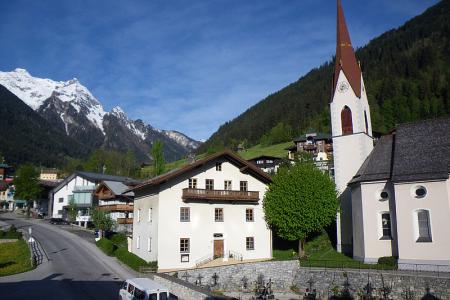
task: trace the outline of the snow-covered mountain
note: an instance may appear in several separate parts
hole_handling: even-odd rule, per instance
[[[140,120],[131,120],[119,106],[114,107],[110,112],[106,112],[100,102],[76,78],[66,81],[54,81],[50,79],[37,78],[32,76],[24,69],[19,69],[9,72],[0,72],[0,83],[48,121],[53,126],[63,131],[69,136],[84,144],[96,147],[103,146],[118,150],[125,150],[132,148],[141,160],[149,159],[148,153],[154,140],[162,139],[166,146],[164,150],[168,160],[176,159],[183,156],[197,148],[200,143],[176,131],[156,129]]]

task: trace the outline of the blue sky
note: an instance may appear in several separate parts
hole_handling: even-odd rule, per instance
[[[140,118],[158,128],[178,130],[196,139],[207,139],[221,124],[234,118],[265,97],[299,78],[311,69],[330,59],[335,49],[335,0],[260,0],[242,1],[227,0],[181,1],[161,0],[104,1],[62,0],[0,0],[0,71],[9,71],[19,67],[27,69],[33,76],[64,80],[76,77],[101,101],[107,111],[119,104],[132,119]],[[434,0],[342,0],[347,22],[354,47],[362,46],[385,31],[399,26],[438,1]]]

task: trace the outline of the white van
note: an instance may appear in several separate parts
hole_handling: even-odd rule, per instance
[[[124,281],[120,289],[119,294],[119,300],[162,300],[177,299],[177,297],[169,293],[168,289],[152,280],[148,278],[131,278]]]

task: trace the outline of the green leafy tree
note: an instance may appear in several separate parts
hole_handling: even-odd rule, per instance
[[[67,211],[68,209],[68,216],[70,223],[75,222],[78,213],[77,208],[77,206],[74,200],[75,199],[71,199],[68,204]]]
[[[266,221],[276,234],[285,239],[293,241],[298,239],[300,257],[304,257],[304,243],[309,234],[319,231],[332,222],[335,218],[338,207],[338,200],[334,182],[325,174],[318,170],[312,162],[307,162],[303,161],[289,167],[280,168],[277,174],[273,177],[273,181],[265,195],[263,205]]]
[[[154,170],[154,175],[157,176],[165,172],[165,160],[163,152],[164,143],[160,140],[156,140],[153,144],[151,151],[151,155],[153,159]]]
[[[101,210],[98,207],[91,210],[92,223],[93,223],[95,228],[101,230],[102,234],[102,238],[104,236],[104,232],[112,230],[115,225],[115,221],[111,218],[110,214],[106,212]]]
[[[27,215],[29,216],[32,201],[38,199],[42,191],[42,188],[39,184],[39,173],[34,166],[27,164],[22,166],[17,170],[16,177],[14,180],[15,190],[15,199],[19,198],[23,199],[27,201]]]

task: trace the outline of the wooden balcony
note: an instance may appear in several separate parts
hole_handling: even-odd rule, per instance
[[[194,200],[217,201],[259,201],[259,191],[244,191],[222,190],[212,190],[202,189],[184,188],[182,194],[182,199],[186,201],[189,200]]]
[[[131,218],[117,218],[117,223],[120,224],[133,224],[133,219]]]
[[[109,205],[99,205],[98,208],[103,211],[108,211],[108,212],[112,211],[125,212],[132,212],[133,210],[133,205],[123,204],[113,204]]]

